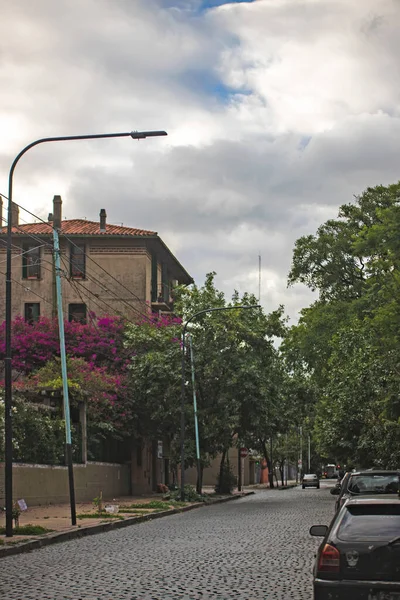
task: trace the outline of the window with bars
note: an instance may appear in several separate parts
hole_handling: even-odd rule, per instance
[[[71,244],[70,249],[70,274],[71,278],[78,279],[85,279],[86,275],[86,249],[85,244]]]
[[[33,323],[38,321],[40,317],[40,303],[33,302],[35,303],[25,303],[24,310],[24,315],[25,321],[29,323]]]
[[[22,262],[22,275],[23,279],[40,279],[40,247],[34,244],[24,244],[22,248],[23,249]]]
[[[86,323],[87,314],[86,305],[84,304],[69,304],[68,311],[68,317],[69,321],[77,321],[84,324]]]

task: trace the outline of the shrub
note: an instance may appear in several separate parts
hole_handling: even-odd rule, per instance
[[[185,498],[185,502],[200,502],[205,501],[205,498],[197,493],[196,489],[191,485],[188,484],[184,486]],[[180,500],[181,496],[181,492],[180,489],[175,491],[171,492],[170,496],[171,500]]]

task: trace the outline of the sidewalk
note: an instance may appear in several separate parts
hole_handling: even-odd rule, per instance
[[[58,504],[43,506],[28,507],[27,511],[22,512],[19,518],[19,528],[28,526],[41,527],[46,530],[37,535],[34,529],[26,535],[14,534],[12,538],[6,538],[4,534],[0,534],[0,557],[11,550],[10,546],[23,545],[27,550],[37,546],[26,542],[38,541],[37,547],[46,545],[45,538],[49,538],[54,541],[46,543],[53,543],[59,539],[70,539],[144,521],[153,518],[158,518],[168,514],[183,512],[210,504],[229,500],[254,493],[254,491],[235,492],[230,496],[217,496],[212,488],[203,490],[209,497],[208,502],[189,502],[185,503],[163,500],[163,494],[153,494],[149,496],[134,496],[115,498],[108,501],[104,500],[104,506],[111,505],[117,505],[119,509],[117,514],[98,513],[97,509],[92,502],[80,503],[76,504],[77,526],[71,526],[71,514],[69,504]],[[5,527],[5,512],[0,512],[0,527]]]

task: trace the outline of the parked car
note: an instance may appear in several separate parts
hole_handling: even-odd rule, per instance
[[[339,510],[349,498],[355,497],[359,497],[367,495],[390,495],[399,493],[399,472],[395,470],[391,471],[379,470],[367,470],[365,471],[359,471],[348,473],[343,479],[340,485],[340,491],[335,503],[335,511]]]
[[[335,516],[330,526],[318,525],[311,527],[310,534],[314,536],[322,536],[323,540],[318,551],[314,568],[314,600],[398,600],[400,596],[400,499],[396,496],[390,497],[377,497],[350,498]]]
[[[304,489],[307,487],[315,487],[318,489],[320,488],[320,484],[318,476],[315,474],[305,474],[302,479],[302,489]]]

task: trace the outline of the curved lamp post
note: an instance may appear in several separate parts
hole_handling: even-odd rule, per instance
[[[185,501],[185,492],[184,488],[185,482],[185,468],[184,464],[185,460],[185,450],[184,446],[185,442],[185,340],[187,327],[189,323],[202,314],[219,311],[232,310],[244,310],[261,308],[261,305],[247,305],[243,306],[235,306],[210,308],[199,311],[191,316],[185,323],[182,330],[182,350],[181,373],[181,438],[180,442],[181,448],[181,501]],[[198,477],[200,477],[201,465],[197,416],[197,407],[195,404],[194,407],[196,443],[196,454]]]
[[[139,140],[149,137],[167,136],[166,131],[149,131],[137,132],[128,132],[64,136],[51,137],[38,139],[24,147],[15,158],[9,171],[8,192],[8,212],[6,258],[6,291],[5,338],[5,455],[5,489],[6,511],[6,537],[13,537],[12,522],[13,503],[12,490],[12,375],[11,334],[12,304],[11,267],[12,252],[12,210],[13,176],[16,165],[24,154],[33,147],[48,142],[55,142],[100,139],[128,137]]]

